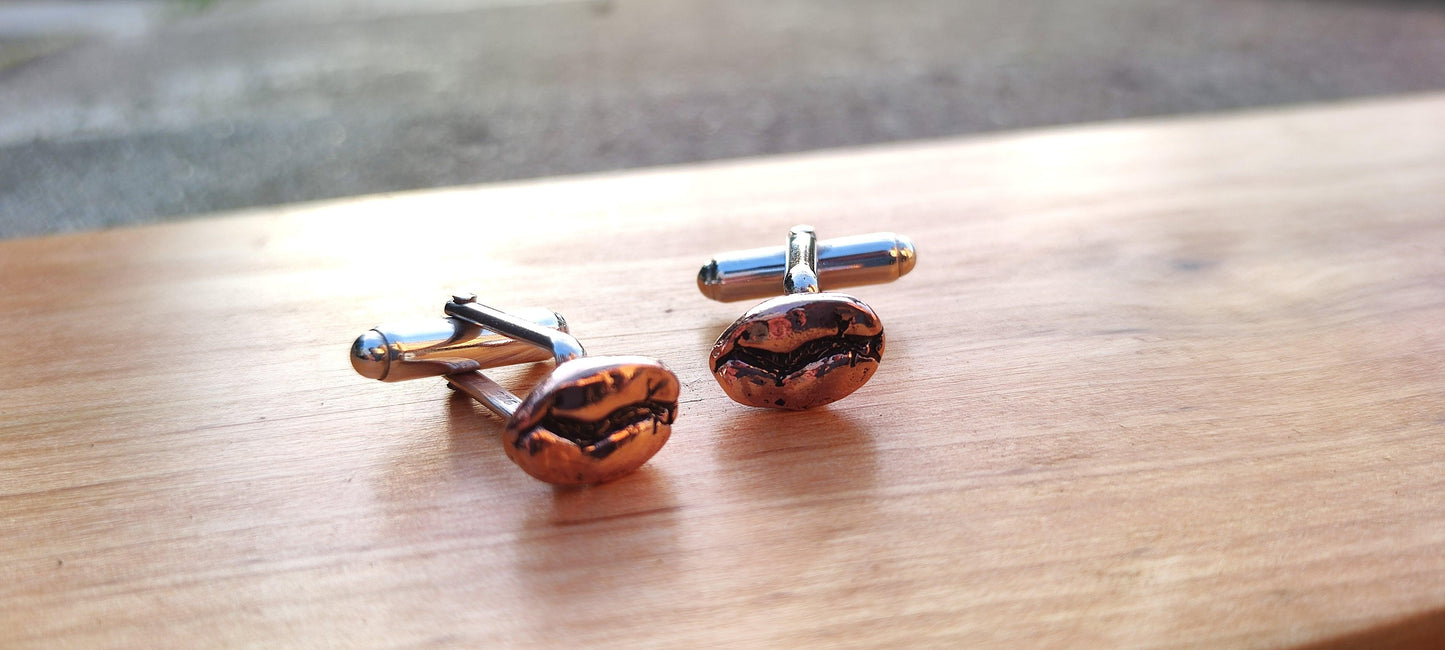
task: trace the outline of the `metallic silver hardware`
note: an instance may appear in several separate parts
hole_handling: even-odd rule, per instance
[[[447,314],[482,327],[502,333],[520,342],[525,343],[549,352],[556,363],[560,364],[569,360],[585,356],[585,351],[580,343],[566,331],[544,327],[538,327],[536,322],[508,314],[475,302],[473,297],[471,301],[459,302],[455,299],[444,307]]]
[[[725,392],[735,401],[750,406],[799,410],[827,404],[849,395],[872,377],[881,363],[885,342],[883,325],[871,307],[850,295],[820,291],[820,280],[837,279],[845,283],[859,284],[890,281],[912,270],[917,255],[910,239],[887,232],[819,243],[811,226],[796,226],[789,233],[788,243],[781,254],[772,248],[721,255],[699,272],[699,288],[712,299],[728,300],[740,296],[776,294],[780,282],[785,295],[768,299],[746,312],[720,335],[709,356],[709,369]],[[832,255],[833,274],[827,273],[827,255]],[[765,283],[771,283],[771,291],[762,291]]]
[[[812,226],[796,226],[790,230],[787,251],[787,269],[784,281],[784,289],[787,294],[808,293],[816,293],[820,291],[817,270],[819,257],[816,234]]]
[[[911,238],[889,232],[882,232],[816,241],[816,262],[812,265],[819,284],[835,288],[891,282],[910,272],[916,263],[916,252]],[[775,296],[793,264],[788,260],[788,246],[769,247],[728,252],[719,255],[702,267],[698,275],[698,289],[710,299],[727,302]]]
[[[455,317],[448,317],[383,324],[358,337],[352,347],[350,359],[354,369],[364,377],[388,382],[392,382],[444,375],[451,371],[450,361],[465,360],[476,362],[476,368],[491,368],[522,363],[545,361],[554,357],[549,352],[489,329]],[[537,326],[565,333],[568,326],[561,315],[546,309],[523,309],[517,311],[516,316]]]
[[[450,387],[467,395],[485,406],[494,413],[504,418],[510,419],[521,404],[521,399],[478,371],[469,371],[446,376]]]
[[[376,328],[360,336],[352,346],[352,364],[364,376],[390,381],[445,374],[448,384],[506,419],[502,442],[508,457],[535,478],[558,485],[586,485],[604,482],[630,473],[651,458],[668,441],[681,387],[675,375],[655,360],[643,357],[586,357],[582,345],[566,332],[565,320],[553,312],[531,313],[524,318],[477,303],[473,294],[456,295],[444,308],[451,317],[418,329]],[[515,359],[538,361],[552,358],[558,365],[528,396],[519,399],[479,371]]]

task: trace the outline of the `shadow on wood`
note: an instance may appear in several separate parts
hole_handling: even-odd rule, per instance
[[[1437,647],[1445,643],[1445,609],[1438,609],[1373,628],[1301,646],[1297,650],[1347,650],[1360,649],[1383,650]]]

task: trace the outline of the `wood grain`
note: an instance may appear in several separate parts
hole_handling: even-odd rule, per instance
[[[1417,643],[1445,629],[1445,134],[1445,94],[1355,104],[1098,126],[300,205],[164,226],[0,243],[0,329],[8,343],[0,385],[0,639],[3,647],[414,646],[691,647],[720,641],[732,646],[1226,646]],[[673,441],[638,475],[590,490],[557,490],[528,478],[500,453],[498,420],[431,380],[387,385],[355,376],[344,357],[352,337],[380,321],[432,316],[457,287],[502,308],[539,305],[561,310],[592,353],[657,355],[678,373],[685,390]],[[847,400],[816,412],[775,414],[729,402],[703,367],[712,338],[749,305],[710,303],[695,292],[695,269],[715,251],[779,243],[793,223],[813,223],[823,237],[893,229],[918,241],[918,269],[897,284],[854,289],[888,324],[888,355],[876,379]],[[502,382],[522,391],[547,368],[503,371]]]

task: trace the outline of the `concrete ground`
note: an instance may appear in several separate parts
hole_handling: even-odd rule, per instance
[[[160,220],[213,211],[339,196],[816,149],[1061,124],[1445,89],[1445,3],[1428,1],[1182,0],[795,0],[190,0],[0,0],[0,238]]]

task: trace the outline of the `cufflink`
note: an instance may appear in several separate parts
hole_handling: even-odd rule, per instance
[[[509,314],[478,303],[474,295],[457,295],[443,307],[447,318],[373,328],[355,340],[350,355],[352,366],[362,376],[388,382],[442,375],[452,388],[471,397],[506,420],[502,440],[506,455],[530,476],[555,485],[576,486],[607,482],[632,472],[649,460],[668,441],[681,388],[676,376],[655,359],[637,356],[587,357],[581,344],[568,333],[565,320],[553,311],[530,310]],[[481,373],[483,369],[553,359],[557,365],[525,398],[518,398]]]
[[[887,232],[819,241],[811,226],[792,227],[786,246],[730,252],[718,255],[698,272],[698,289],[710,299],[727,302],[784,293],[749,309],[720,335],[709,356],[709,369],[724,391],[734,400],[747,406],[799,410],[827,404],[842,399],[864,385],[878,370],[886,342],[882,322],[867,304],[847,294],[821,291],[821,285],[852,286],[890,282],[910,272],[916,263],[916,251],[910,238]]]

